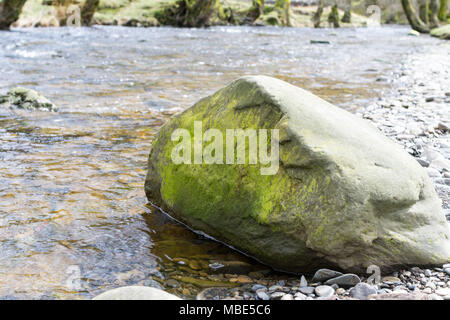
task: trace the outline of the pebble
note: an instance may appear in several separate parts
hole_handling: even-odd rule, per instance
[[[300,282],[300,287],[306,287],[308,284],[306,279],[302,274]]]
[[[270,298],[265,291],[266,290],[260,289],[256,291],[257,297],[261,300],[270,300]]]
[[[280,300],[294,300],[294,298],[292,294],[286,294],[280,298],[282,299]]]
[[[436,290],[435,293],[441,296],[450,296],[450,288],[440,288]]]
[[[340,272],[328,269],[320,269],[318,270],[317,270],[313,277],[312,282],[324,282],[330,279],[335,278],[342,275],[342,273]]]
[[[294,297],[295,300],[306,300],[307,296],[299,292],[297,292]]]
[[[252,291],[256,292],[258,290],[267,290],[267,287],[259,284],[256,284],[252,286]]]
[[[366,283],[357,283],[356,286],[350,289],[349,293],[351,297],[357,299],[362,300],[366,300],[368,296],[373,294],[377,294],[377,289],[373,286],[370,285]]]
[[[334,295],[335,291],[331,286],[325,285],[321,285],[315,288],[315,294],[320,297],[331,297]]]

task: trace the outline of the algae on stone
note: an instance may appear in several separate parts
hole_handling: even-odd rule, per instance
[[[171,119],[161,130],[153,142],[145,188],[148,199],[184,223],[244,252],[277,269],[302,272],[315,270],[320,267],[338,268],[360,272],[373,263],[385,269],[400,265],[425,265],[442,264],[450,259],[449,227],[440,206],[440,202],[425,171],[412,157],[368,123],[332,105],[308,92],[277,79],[261,76],[240,78]],[[215,128],[225,133],[227,128],[280,129],[280,168],[277,174],[264,176],[259,173],[261,165],[173,164],[171,154],[177,142],[171,140],[172,132],[179,127],[189,130],[192,137],[194,121],[201,121],[204,129]]]

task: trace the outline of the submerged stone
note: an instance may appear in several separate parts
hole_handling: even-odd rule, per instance
[[[0,106],[8,108],[14,108],[30,110],[51,111],[58,111],[55,105],[42,95],[36,91],[31,89],[21,87],[17,87],[12,89],[4,96],[0,96]]]
[[[355,272],[364,272],[368,266],[374,264],[386,270],[401,265],[441,265],[450,259],[449,227],[441,208],[441,204],[425,171],[415,159],[367,122],[335,106],[304,90],[277,79],[263,76],[249,76],[237,80],[173,118],[162,128],[153,142],[145,186],[146,195],[150,201],[189,226],[248,254],[277,269],[298,272],[314,271],[320,268],[335,268]],[[195,137],[195,126],[200,125],[203,130],[216,129],[215,138],[225,138],[227,129],[279,130],[279,139],[270,134],[269,141],[279,146],[279,169],[273,174],[263,175],[261,169],[267,169],[267,164],[261,164],[261,153],[256,164],[249,164],[251,156],[247,155],[244,165],[226,161],[227,148],[222,154],[215,149],[215,161],[210,164],[199,161],[174,163],[172,157],[180,142],[172,140],[174,131],[181,128],[188,132],[189,148],[184,149],[182,157],[191,155],[206,136]],[[230,144],[235,160],[240,143]],[[207,155],[213,142],[209,143],[202,151]],[[245,153],[252,148],[247,144]]]

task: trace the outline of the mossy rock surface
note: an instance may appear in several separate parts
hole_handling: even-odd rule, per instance
[[[432,36],[441,38],[442,39],[450,40],[450,24],[443,26],[438,28],[432,29],[430,33]]]
[[[441,264],[450,260],[449,227],[441,208],[441,204],[426,173],[414,158],[368,123],[304,90],[277,79],[263,76],[252,76],[239,79],[176,116],[163,126],[152,144],[145,190],[150,201],[186,224],[244,252],[277,269],[296,272],[313,271],[325,267],[362,272],[370,265],[375,264],[387,270],[402,265],[416,265],[420,266]],[[219,129],[225,138],[226,129],[279,129],[280,166],[276,175],[261,175],[261,164],[174,164],[171,157],[172,151],[179,141],[171,141],[172,132],[180,127],[189,130],[193,139],[194,121],[201,121],[204,133],[209,128]]]

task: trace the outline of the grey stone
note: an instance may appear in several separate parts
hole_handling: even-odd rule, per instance
[[[183,300],[176,296],[159,289],[150,287],[140,286],[128,286],[126,287],[122,287],[106,291],[99,295],[93,298],[93,300]]]
[[[257,297],[261,300],[270,300],[270,298],[267,293],[263,290],[259,289],[261,290],[257,290],[256,293]]]
[[[313,277],[312,282],[324,282],[328,280],[342,275],[342,273],[340,272],[323,268],[325,269],[320,269],[316,271]]]
[[[31,89],[21,87],[17,87],[9,91],[6,96],[0,96],[0,107],[24,109],[28,110],[51,111],[58,111],[55,105],[42,95],[36,91]]]
[[[359,283],[349,290],[350,297],[361,300],[366,300],[368,296],[373,294],[377,294],[377,289],[373,286],[370,285],[366,283]]]
[[[325,285],[321,285],[315,288],[315,294],[320,297],[330,297],[334,295],[335,291],[331,286]]]

